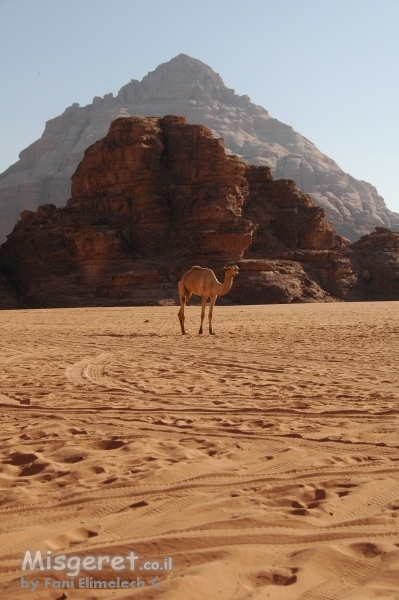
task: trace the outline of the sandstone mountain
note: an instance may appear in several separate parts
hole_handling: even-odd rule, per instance
[[[215,135],[224,138],[227,149],[252,164],[271,167],[274,179],[293,179],[300,189],[310,194],[316,204],[324,208],[337,231],[353,241],[372,230],[376,225],[395,229],[399,228],[399,215],[389,210],[373,186],[344,173],[335,162],[322,153],[308,140],[289,126],[271,117],[265,109],[252,103],[248,96],[239,96],[225,86],[221,78],[211,68],[200,61],[181,54],[148,74],[141,82],[134,80],[122,87],[116,97],[111,93],[93,99],[93,103],[83,107],[73,103],[63,114],[47,122],[42,137],[20,153],[20,160],[0,175],[0,243],[4,241],[23,210],[36,210],[39,205],[51,203],[58,207],[64,206],[70,195],[71,177],[82,158],[85,149],[107,133],[111,121],[121,116],[161,116],[172,114],[184,116],[189,123],[203,124],[210,127]]]
[[[336,234],[323,209],[314,205],[309,195],[298,191],[293,180],[273,180],[270,167],[249,165],[236,156],[226,154],[223,140],[213,137],[210,129],[202,125],[188,125],[183,117],[170,116],[162,118],[118,118],[112,124],[106,137],[90,146],[72,178],[72,197],[63,209],[47,203],[35,212],[26,210],[1,250],[4,271],[23,305],[34,307],[153,304],[174,304],[177,300],[177,281],[185,270],[197,263],[214,268],[220,277],[224,263],[233,261],[239,264],[241,272],[226,300],[239,303],[304,302],[344,300],[399,299],[399,234],[383,228],[353,244]]]

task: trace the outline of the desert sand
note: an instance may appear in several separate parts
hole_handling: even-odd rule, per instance
[[[200,307],[190,305],[186,311],[187,336],[181,336],[176,307],[107,308],[0,311],[1,337],[0,397],[1,409],[0,488],[0,596],[2,600],[66,598],[80,600],[142,599],[179,600],[339,600],[399,600],[399,302],[253,306],[216,306],[213,321],[217,336],[198,335]],[[173,558],[173,568],[160,571],[101,570],[79,573],[100,581],[135,580],[138,575],[147,587],[136,589],[62,589],[50,587],[54,582],[71,580],[64,571],[21,571],[21,561],[26,550],[70,556],[124,556],[134,550],[142,563]],[[21,588],[21,576],[27,582],[39,582],[35,590]],[[149,583],[156,575],[160,580],[156,588]],[[45,577],[52,579],[45,589]]]

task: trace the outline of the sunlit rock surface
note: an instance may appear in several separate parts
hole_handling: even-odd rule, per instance
[[[58,207],[64,206],[71,193],[71,177],[82,158],[85,149],[106,134],[112,120],[122,116],[163,116],[171,114],[184,116],[188,123],[208,125],[216,136],[224,138],[226,148],[249,163],[271,167],[274,179],[293,179],[301,190],[310,194],[315,202],[327,211],[328,217],[338,232],[353,241],[378,226],[394,229],[399,228],[399,216],[388,209],[383,199],[372,185],[355,179],[342,171],[334,161],[319,151],[316,146],[291,127],[271,117],[265,109],[252,103],[248,96],[237,96],[211,68],[200,61],[183,54],[159,66],[140,81],[134,80],[122,87],[116,97],[111,94],[94,98],[92,103],[84,107],[74,104],[66,109],[63,114],[47,122],[43,136],[20,153],[20,160],[0,175],[0,242],[4,241],[23,210],[36,210],[39,205],[51,203]]]

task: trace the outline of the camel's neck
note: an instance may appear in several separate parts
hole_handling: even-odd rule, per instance
[[[216,292],[218,296],[222,296],[228,293],[230,290],[232,286],[233,282],[233,277],[229,277],[226,273],[225,278],[223,283],[218,282]]]

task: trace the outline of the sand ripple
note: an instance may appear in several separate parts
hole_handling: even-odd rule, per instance
[[[216,308],[217,337],[197,335],[199,307],[189,307],[186,315],[190,335],[180,336],[176,307],[14,311],[0,312],[3,338],[0,386],[2,421],[0,455],[0,583],[2,600],[61,598],[62,592],[40,588],[29,594],[20,587],[20,561],[25,549],[81,554],[124,554],[131,550],[148,558],[174,556],[174,571],[162,574],[160,588],[129,592],[125,590],[68,590],[68,597],[86,600],[120,598],[201,599],[336,600],[399,599],[399,480],[398,303],[338,304]],[[42,573],[29,578],[44,581]]]

